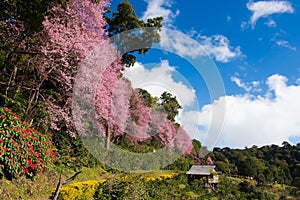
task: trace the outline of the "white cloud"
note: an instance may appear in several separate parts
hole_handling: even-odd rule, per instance
[[[227,22],[229,23],[231,21],[232,17],[231,16],[227,16]]]
[[[260,83],[259,81],[253,81],[250,83],[246,83],[241,80],[241,79],[236,76],[232,76],[231,79],[232,83],[233,82],[239,87],[245,90],[246,92],[259,93],[261,92]]]
[[[298,50],[295,48],[297,47],[292,46],[285,38],[289,37],[288,36],[288,33],[285,31],[281,29],[279,32],[275,33],[273,37],[272,36],[271,41],[275,43],[276,45],[287,48],[294,51]]]
[[[226,36],[220,35],[214,35],[210,37],[201,35],[197,35],[197,41],[184,34],[179,31],[172,31],[163,29],[161,33],[161,41],[160,43],[163,48],[170,51],[175,52],[181,56],[190,56],[194,58],[198,56],[202,56],[207,55],[212,56],[216,60],[222,62],[228,62],[232,59],[241,56],[241,52],[239,47],[234,48],[230,46],[230,42]]]
[[[293,8],[291,3],[287,1],[273,1],[275,0],[269,1],[260,1],[254,2],[251,0],[247,3],[247,8],[253,13],[249,22],[253,29],[255,26],[257,21],[261,18],[267,17],[273,14],[286,13],[294,13],[294,8]]]
[[[290,49],[294,51],[296,51],[296,47],[295,47],[291,45],[290,44],[288,41],[284,40],[280,40],[276,41],[276,44],[279,46],[285,47]]]
[[[175,17],[180,14],[179,10],[174,11],[173,12],[171,8],[173,3],[172,0],[148,0],[147,3],[148,3],[146,11],[143,14],[142,18],[143,20],[147,20],[149,18],[153,18],[162,16],[163,18],[164,16],[164,22],[163,22],[165,26],[171,25]]]
[[[233,82],[239,87],[247,91],[248,92],[253,88],[249,86],[248,86],[244,83],[241,81],[242,80],[237,77],[233,76],[231,78],[232,83]]]
[[[253,87],[259,87],[260,86],[260,82],[258,81],[253,81],[252,83]]]
[[[296,81],[296,84],[300,85],[300,79],[299,77]]]
[[[228,38],[222,35],[217,34],[210,37],[208,36],[198,35],[198,43],[179,31],[175,30],[172,32],[164,29],[160,32],[161,36],[161,44],[162,46],[176,51],[179,55],[184,56],[189,55],[187,56],[195,57],[201,55],[205,55],[204,51],[210,56],[214,57],[217,61],[224,62],[229,62],[230,59],[237,57],[241,55],[240,47],[236,47],[234,48],[230,46]],[[149,0],[146,11],[143,14],[142,19],[147,20],[148,18],[152,18],[160,16],[164,16],[164,27],[174,27],[173,24],[174,18],[180,14],[179,10],[173,11],[172,8],[173,0]],[[193,35],[197,35],[195,30],[190,31]],[[229,22],[232,18],[228,15],[227,19]]]
[[[192,106],[196,98],[195,91],[189,87],[181,81],[175,81],[171,75],[177,73],[174,67],[169,65],[168,61],[162,61],[159,65],[154,67],[148,70],[144,65],[140,63],[136,63],[133,67],[129,68],[124,72],[124,76],[130,80],[132,84],[133,88],[141,88],[145,89],[153,96],[160,97],[163,92],[167,91],[171,93],[176,96],[180,104],[184,107],[188,106]]]
[[[203,109],[201,113],[197,111],[193,110],[185,112],[182,115],[182,124],[185,131],[189,134],[191,138],[197,138],[198,140],[203,142],[205,140],[207,129],[208,131],[208,127],[200,126],[198,125],[203,124],[210,124],[212,116],[210,110]]]
[[[265,24],[270,27],[276,27],[277,25],[277,24],[274,20],[270,19],[265,23]]]
[[[222,35],[214,35],[210,37],[205,36],[201,36],[199,41],[201,45],[206,51],[209,55],[214,57],[217,61],[224,62],[229,62],[230,59],[237,57],[241,55],[240,47],[238,47],[234,48],[230,46],[230,42],[228,38]]]
[[[240,26],[243,32],[247,27],[248,29],[249,25],[246,21],[243,21]]]
[[[204,106],[199,113],[193,115],[199,117],[199,125],[207,128],[211,125],[208,120],[212,114],[212,110],[220,106],[225,100],[226,106],[226,116],[222,134],[218,145],[242,148],[246,146],[259,145],[276,144],[280,145],[284,141],[289,141],[289,138],[300,136],[300,85],[287,85],[288,78],[277,74],[269,77],[266,82],[268,89],[266,96],[254,96],[249,94],[241,95],[224,96],[214,103]],[[200,138],[203,137],[204,132],[200,133]],[[272,95],[267,94],[272,93]]]

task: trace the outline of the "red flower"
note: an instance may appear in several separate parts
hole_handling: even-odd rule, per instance
[[[4,140],[0,139],[0,142],[4,142]]]
[[[12,154],[15,155],[16,155],[16,152],[12,151]]]
[[[39,152],[35,152],[35,156],[38,157],[41,155]]]
[[[29,126],[31,125],[27,122],[23,122],[24,125]]]
[[[56,155],[56,152],[53,151],[52,154],[55,155]]]
[[[27,168],[25,169],[23,169],[23,173],[28,173],[29,171]]]
[[[26,133],[30,133],[32,131],[28,128],[26,128],[25,131]]]
[[[8,149],[4,147],[2,149],[5,151]]]
[[[55,160],[56,158],[55,154],[53,157],[52,155],[52,159]]]
[[[70,159],[70,156],[65,157],[68,159]]]
[[[20,120],[16,117],[13,117],[14,122],[15,121],[16,121]]]
[[[5,115],[1,115],[2,119],[5,119],[7,117]]]
[[[28,151],[33,152],[34,150],[33,146],[29,147],[26,147],[27,152]]]
[[[29,161],[28,159],[28,163],[33,170],[35,166],[30,159]]]

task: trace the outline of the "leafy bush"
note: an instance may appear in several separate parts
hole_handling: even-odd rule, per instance
[[[47,136],[30,127],[26,122],[22,122],[15,113],[13,113],[10,109],[1,107],[0,112],[0,173],[10,179],[25,175],[28,177],[33,177],[37,173],[44,170],[47,164],[48,163],[54,161],[56,158],[56,152],[52,151],[51,147],[51,143]]]
[[[177,159],[177,160],[166,167],[163,169],[170,170],[175,170],[184,171],[188,171],[193,164],[194,164],[194,160],[188,156],[182,156]]]
[[[187,179],[184,178],[185,174],[173,176],[176,174],[169,172],[159,175],[154,172],[149,173],[151,174],[137,175],[132,175],[134,174],[117,176],[107,180],[103,185],[99,185],[98,189],[93,198],[98,200],[117,199],[147,199],[151,200],[162,199],[187,199],[185,193],[189,187],[187,183]],[[181,180],[185,180],[184,183],[180,182]]]
[[[106,181],[104,180],[89,180],[91,181],[78,182],[69,184],[65,187],[61,188],[59,196],[59,200],[78,199],[93,199],[93,197],[95,194],[97,190],[96,189]]]
[[[147,185],[147,181],[143,180],[145,179],[139,175],[135,176],[136,175],[121,175],[123,176],[118,176],[107,180],[104,184],[99,186],[96,193],[95,192],[94,199],[97,200],[120,199],[151,199],[149,196],[147,189],[148,183]]]
[[[100,163],[86,148],[85,148],[83,143],[79,137],[78,136],[74,138],[70,136],[66,133],[61,131],[62,132],[57,132],[53,133],[52,140],[57,150],[58,156],[59,154],[58,159],[56,163],[58,165],[66,166],[71,169],[80,169],[83,167],[94,167],[101,164]]]

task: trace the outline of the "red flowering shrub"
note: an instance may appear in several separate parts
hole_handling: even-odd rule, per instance
[[[29,127],[29,124],[20,120],[17,115],[7,108],[0,108],[0,174],[4,175],[10,178],[15,178],[24,175],[28,177],[33,177],[37,173],[43,170],[46,166],[48,162],[51,162],[56,159],[56,152],[51,150],[51,142],[46,136],[32,128]]]

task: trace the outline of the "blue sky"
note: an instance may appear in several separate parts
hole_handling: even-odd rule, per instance
[[[170,30],[179,31],[188,38],[176,39],[177,44],[172,47],[176,49],[177,54],[167,54],[154,49],[145,56],[138,56],[138,63],[124,74],[132,81],[133,86],[149,89],[152,94],[158,96],[162,89],[173,92],[185,107],[178,119],[190,135],[208,146],[227,146],[240,148],[254,145],[281,144],[284,140],[295,144],[300,142],[300,28],[300,2],[295,0],[282,1],[220,0],[200,0],[186,1],[164,0],[134,0],[130,1],[141,20],[157,16],[165,16],[164,26]],[[191,65],[183,59],[184,55],[201,53],[193,47],[188,46],[192,43],[185,42],[190,39],[199,44],[213,61],[222,78],[226,93],[212,99],[210,98],[208,88],[201,76],[197,76]],[[112,0],[110,9],[115,10],[119,0]],[[225,115],[213,119],[212,115],[223,115],[217,111],[223,109]],[[163,42],[167,41],[168,33],[162,36]],[[219,126],[222,124],[222,130],[214,129],[214,126]],[[221,120],[222,123],[215,123],[214,120]]]

